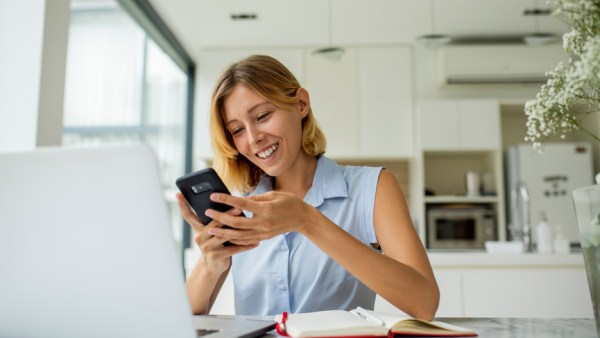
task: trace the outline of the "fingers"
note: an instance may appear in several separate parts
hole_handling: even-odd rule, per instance
[[[195,232],[201,231],[204,226],[198,217],[188,204],[183,195],[180,192],[176,193],[176,198],[178,202],[178,206],[180,210],[180,214],[188,224],[192,227]]]
[[[226,246],[222,244],[228,239],[217,237],[210,235],[205,230],[204,234],[197,235],[195,239],[202,254],[205,258],[213,262],[218,262],[228,258],[236,254],[256,248],[259,244],[258,242],[238,244]]]
[[[277,194],[283,194],[280,192],[271,191],[265,193],[249,196],[245,198],[253,201],[260,202],[271,201],[275,199],[276,199]]]
[[[226,255],[233,255],[256,248],[259,244],[257,241],[256,243],[244,244],[239,244],[228,246],[224,246],[222,250],[228,254]]]
[[[235,208],[229,209],[231,210],[226,211],[226,213],[233,216],[238,217],[243,214],[243,211],[244,210],[233,207]]]
[[[239,245],[249,245],[257,243],[261,241],[270,237],[267,233],[255,231],[256,230],[246,230],[223,228],[211,228],[207,229],[207,233],[217,238],[221,238],[223,242],[228,241],[234,244]]]
[[[239,197],[221,193],[213,193],[210,195],[210,199],[215,202],[226,204],[238,209],[247,210],[252,212],[259,206],[256,202],[249,198],[245,197]]]
[[[223,225],[228,225],[234,228],[239,229],[247,229],[252,228],[251,219],[241,216],[241,210],[233,208],[229,211],[224,213],[217,211],[213,209],[208,209],[205,214],[209,217]]]

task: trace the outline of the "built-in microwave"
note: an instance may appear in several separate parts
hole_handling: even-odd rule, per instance
[[[438,249],[483,249],[485,241],[489,241],[496,240],[496,228],[495,213],[493,209],[479,206],[457,207],[454,206],[450,207],[438,207],[428,208],[427,213],[427,248]]]

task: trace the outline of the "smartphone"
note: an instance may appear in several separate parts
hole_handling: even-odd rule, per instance
[[[211,168],[207,168],[199,171],[188,174],[181,177],[176,180],[176,184],[190,206],[198,216],[203,224],[206,225],[213,219],[205,215],[205,211],[210,208],[224,213],[233,207],[225,204],[215,202],[210,200],[210,195],[215,192],[231,194],[216,172]],[[231,245],[231,242],[225,242],[224,245]]]

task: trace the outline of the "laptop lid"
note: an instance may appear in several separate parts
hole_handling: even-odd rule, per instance
[[[0,337],[195,337],[195,330],[184,286],[183,274],[172,235],[155,159],[152,152],[144,146],[75,149],[53,148],[21,153],[0,153],[0,322]]]

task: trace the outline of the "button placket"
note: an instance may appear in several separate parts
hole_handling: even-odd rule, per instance
[[[276,297],[280,300],[280,305],[284,311],[291,311],[290,306],[289,283],[288,277],[289,273],[289,254],[290,250],[286,241],[286,237],[287,236],[283,235],[277,247],[278,265],[277,272],[278,270],[277,278],[275,286],[278,290],[277,293],[280,294]]]

